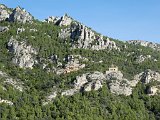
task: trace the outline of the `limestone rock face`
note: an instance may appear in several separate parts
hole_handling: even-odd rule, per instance
[[[9,21],[14,22],[22,22],[20,23],[32,22],[33,18],[30,13],[29,13],[25,10],[19,7],[16,7],[13,11],[11,15],[10,13],[9,20]]]
[[[108,85],[111,92],[118,95],[123,95],[121,94],[128,96],[132,94],[132,90],[133,88],[131,87],[135,87],[137,85],[138,81],[139,80],[130,80],[130,81],[124,78],[122,72],[117,70],[110,70],[105,72],[107,73],[105,74],[106,78],[108,81],[109,82]]]
[[[73,21],[71,17],[69,17],[66,13],[64,16],[63,15],[59,21],[58,21],[60,26],[66,26],[71,25],[72,21]]]
[[[59,38],[65,40],[69,38],[71,39],[70,43],[71,43],[72,48],[80,48],[96,50],[108,49],[110,50],[114,49],[118,49],[119,51],[119,48],[117,47],[115,42],[110,40],[109,38],[105,38],[104,36],[98,34],[94,31],[86,26],[74,20],[70,17],[67,15],[65,15],[60,18],[56,17],[50,17],[47,19],[46,20],[47,22],[51,22],[59,26],[65,26],[65,28],[62,28],[60,33],[59,34]]]
[[[138,40],[131,40],[126,42],[130,43],[128,44],[139,45],[152,48],[152,49],[157,50],[159,51],[160,49],[160,44],[155,43],[146,41]]]
[[[34,57],[34,55],[38,54],[37,53],[36,50],[29,45],[27,46],[25,42],[26,41],[20,42],[19,43],[16,39],[15,40],[12,36],[7,45],[9,52],[11,52],[15,55],[14,56],[12,60],[13,63],[17,65],[21,68],[31,68],[32,70],[34,63],[35,65],[36,61]]]
[[[59,36],[62,40],[63,39],[71,38],[71,44],[73,48],[80,48],[96,50],[109,49],[109,50],[114,49],[118,49],[114,41],[110,41],[110,39],[109,38],[105,38],[101,35],[96,34],[94,31],[84,25],[81,24],[77,22],[73,22],[70,26],[64,29],[61,29],[61,33],[60,31]]]
[[[122,94],[127,96],[132,94],[132,88],[127,82],[127,80],[112,80],[112,81],[109,85],[110,91],[113,93],[120,95],[122,95]]]
[[[8,11],[6,6],[2,5],[0,5],[0,21],[4,21],[9,18],[10,12],[11,11]]]
[[[135,76],[136,78],[137,79],[141,81],[146,84],[147,84],[153,81],[159,81],[160,83],[160,74],[157,72],[153,71],[149,69]]]
[[[63,94],[60,95],[64,95],[68,96],[68,95],[70,96],[78,92],[82,91],[86,91],[97,90],[101,88],[102,88],[103,84],[102,86],[104,79],[105,81],[105,75],[104,77],[103,73],[96,71],[94,73],[90,73],[82,74],[81,76],[77,76],[76,79],[73,84],[74,86],[74,88],[72,89],[67,90],[61,93]]]

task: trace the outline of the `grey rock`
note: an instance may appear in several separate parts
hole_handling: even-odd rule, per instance
[[[66,13],[65,15],[61,17],[61,19],[57,22],[59,22],[59,26],[66,26],[71,25],[72,21],[73,21],[71,17],[69,17]]]
[[[81,89],[82,86],[88,82],[87,77],[86,79],[86,74],[84,74],[80,76],[77,76],[75,81],[74,82],[74,87],[77,89]]]
[[[47,22],[51,22],[59,26],[65,26],[65,28],[62,28],[60,33],[59,34],[59,38],[65,40],[69,38],[71,39],[70,43],[71,43],[72,48],[80,48],[96,50],[100,50],[107,49],[111,50],[114,49],[119,50],[119,48],[117,47],[115,42],[110,40],[109,38],[105,38],[104,36],[97,34],[97,33],[86,26],[74,20],[66,14],[60,18],[56,17],[50,17],[47,19],[46,20]]]
[[[149,47],[155,50],[158,50],[159,52],[160,48],[160,44],[155,43],[141,40],[131,40],[126,42],[130,43],[128,44],[139,45],[146,47]]]
[[[7,10],[7,7],[3,5],[0,5],[0,21],[4,21],[8,19],[10,14],[10,12],[11,11]]]
[[[62,96],[71,96],[75,94],[78,90],[76,89],[71,89],[67,90],[61,93]]]
[[[25,29],[23,28],[18,28],[17,30],[17,34],[18,34],[25,31]]]
[[[71,17],[66,14],[65,15],[61,17],[57,17],[51,16],[47,19],[44,20],[49,23],[53,23],[60,26],[67,26],[71,25],[71,24],[73,20]]]
[[[149,69],[135,76],[135,79],[139,80],[146,84],[147,84],[153,81],[159,81],[160,83],[160,73],[156,72],[157,71],[153,71]]]
[[[9,28],[5,26],[3,27],[4,26],[0,26],[0,32],[5,32],[9,30]]]
[[[9,20],[9,21],[14,22],[22,22],[20,23],[32,22],[33,20],[33,18],[30,13],[29,14],[26,10],[19,7],[16,7],[13,11],[11,15],[10,13]]]
[[[13,63],[17,65],[21,68],[30,68],[32,69],[34,64],[37,62],[34,57],[37,53],[36,50],[29,45],[27,46],[25,41],[19,42],[15,39],[12,36],[7,45],[9,52],[11,52],[15,55],[14,56],[12,60]]]
[[[97,90],[101,88],[102,88],[103,84],[102,86],[104,79],[105,81],[105,75],[104,77],[103,73],[96,71],[94,73],[90,73],[82,74],[81,76],[77,76],[75,81],[73,83],[74,88],[72,89],[67,90],[63,92],[62,91],[62,95],[68,95],[66,96],[70,95],[69,96],[76,94],[75,93],[82,91],[80,90],[86,91]]]
[[[13,105],[13,102],[9,101],[10,100],[5,100],[0,98],[0,104],[3,103],[5,103],[9,105]]]
[[[138,82],[136,80],[132,80],[130,81],[124,78],[122,72],[117,69],[119,68],[112,65],[112,67],[107,70],[105,75],[107,80],[108,80],[109,83],[108,84],[109,88],[112,94],[113,93],[118,95],[122,95],[122,94],[126,96],[128,96],[132,94],[132,87],[135,87],[136,86]]]
[[[46,20],[45,18],[45,22],[52,23],[56,24],[60,19],[59,17],[49,16]]]
[[[108,80],[119,79],[119,80],[123,79],[123,73],[122,75],[121,71],[106,71],[106,77]]]
[[[146,93],[150,96],[157,95],[160,91],[160,86],[158,85],[156,86],[149,86],[146,91],[148,92]]]

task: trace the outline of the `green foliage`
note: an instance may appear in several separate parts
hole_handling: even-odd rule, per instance
[[[120,51],[114,50],[110,51],[106,50],[95,51],[83,49],[70,49],[69,39],[65,40],[58,39],[58,34],[61,28],[52,24],[44,23],[36,20],[31,24],[25,24],[15,23],[1,22],[0,26],[9,26],[9,31],[0,34],[0,70],[4,71],[14,78],[23,81],[25,89],[22,93],[16,90],[11,86],[3,83],[3,78],[0,79],[0,97],[11,101],[15,104],[11,106],[4,104],[0,104],[0,118],[3,120],[9,119],[13,120],[15,119],[26,120],[54,120],[52,119],[61,120],[104,120],[151,120],[160,119],[160,101],[159,103],[160,96],[148,97],[145,93],[146,86],[139,83],[133,92],[133,95],[127,97],[125,96],[116,96],[110,93],[110,92],[106,84],[101,90],[97,91],[86,92],[77,94],[71,97],[65,97],[59,96],[51,103],[49,105],[43,106],[42,103],[45,98],[45,96],[51,92],[54,85],[59,89],[64,89],[69,88],[71,83],[75,80],[76,76],[89,72],[98,71],[104,72],[108,69],[111,64],[116,64],[123,73],[125,78],[131,80],[135,74],[139,73],[147,69],[158,70],[160,67],[160,56],[159,52],[146,47],[129,45],[129,44],[110,38],[111,40],[115,41],[120,49]],[[88,59],[90,61],[85,61],[86,67],[78,71],[63,75],[56,75],[53,73],[48,73],[42,69],[41,65],[34,66],[34,69],[21,69],[14,65],[11,61],[13,54],[9,53],[6,48],[6,44],[11,37],[14,36],[17,40],[21,41],[25,40],[28,44],[33,46],[38,52],[37,59],[43,58],[46,59],[52,55],[56,54],[62,63],[65,56],[71,54],[76,55],[80,55]],[[147,60],[140,64],[136,63],[135,60],[139,55],[153,55],[153,57],[159,61],[155,62],[151,60]],[[18,34],[19,37],[17,37],[17,28],[25,28],[24,32]],[[6,90],[5,92],[1,86],[5,86]],[[30,29],[36,29],[37,31],[30,31]],[[134,54],[127,55],[132,52]],[[124,48],[126,44],[127,48]],[[102,63],[98,61],[103,61]],[[52,67],[53,65],[49,65]],[[152,83],[153,85],[156,83]]]

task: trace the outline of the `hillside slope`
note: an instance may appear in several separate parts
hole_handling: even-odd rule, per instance
[[[159,100],[160,84],[160,61],[159,44],[146,42],[147,41],[129,41],[125,42],[104,36],[70,17],[66,14],[61,17],[50,17],[42,21],[37,20],[28,12],[20,7],[14,9],[8,8],[4,5],[0,5],[0,90],[0,111],[2,120],[11,119],[46,120],[50,120],[54,119],[59,120],[65,119],[88,120],[107,120],[119,119],[126,120],[149,120],[160,119],[160,104]]]

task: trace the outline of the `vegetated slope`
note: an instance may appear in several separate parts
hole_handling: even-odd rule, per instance
[[[141,45],[140,43],[135,44],[135,42],[124,42],[104,36],[94,31],[81,23],[76,21],[67,15],[60,17],[51,17],[45,20],[44,22],[36,20],[25,10],[19,7],[15,9],[10,9],[3,5],[0,5],[0,59],[0,110],[2,120],[11,119],[61,119],[96,120],[98,119],[102,120],[111,119],[141,120],[160,119],[159,84],[160,77],[159,73],[160,63],[160,55],[158,49],[155,49],[158,44],[154,45],[155,47]],[[114,66],[118,66],[118,70],[114,71],[110,71],[109,68],[117,68]]]

